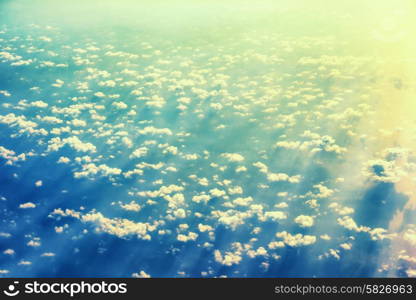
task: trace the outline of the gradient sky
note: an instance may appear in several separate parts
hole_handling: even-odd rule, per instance
[[[349,1],[347,5],[328,1],[236,1],[54,1],[2,0],[0,8],[0,276],[9,277],[314,277],[416,277],[415,171],[416,72],[415,1]]]

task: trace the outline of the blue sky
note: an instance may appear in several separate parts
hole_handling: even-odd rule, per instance
[[[305,1],[284,2],[280,5],[267,1],[237,5],[234,1],[206,4],[179,0],[175,4],[122,1],[82,1],[66,4],[49,1],[38,3],[17,0],[0,2],[0,275],[7,277],[406,277],[416,275],[416,242],[414,182],[414,87],[416,70],[410,33],[414,26],[412,4],[408,1],[395,8],[381,2],[369,17],[359,2],[329,5],[323,0],[313,7]]]

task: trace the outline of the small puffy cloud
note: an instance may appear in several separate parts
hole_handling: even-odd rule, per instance
[[[138,129],[139,134],[144,135],[167,135],[169,136],[173,134],[171,130],[167,128],[157,128],[152,126],[148,126],[144,128],[139,130]]]
[[[215,250],[214,253],[214,255],[215,261],[223,265],[227,266],[238,265],[242,259],[241,254],[237,253],[229,252],[225,252],[223,255],[219,250]]]
[[[240,162],[244,161],[244,157],[240,154],[236,153],[224,153],[220,155],[225,158],[231,162]]]
[[[66,164],[70,162],[70,159],[67,157],[62,156],[58,159],[58,163]]]
[[[253,200],[253,198],[252,197],[248,197],[242,198],[244,197],[239,197],[234,200],[233,199],[233,204],[239,206],[248,206]]]
[[[84,127],[88,124],[83,120],[78,119],[74,119],[70,121],[70,125],[71,124],[76,127]]]
[[[292,149],[298,149],[301,143],[297,141],[280,141],[276,143],[275,146],[279,148]]]
[[[105,177],[106,176],[114,176],[122,174],[122,170],[118,168],[113,168],[108,166],[104,164],[98,165],[98,166],[93,163],[89,163],[87,164],[82,165],[82,171],[76,172],[74,172],[74,177],[76,178],[80,178],[87,177],[99,174],[100,175]]]
[[[120,207],[124,210],[128,211],[132,211],[136,212],[140,211],[141,207],[140,205],[133,201],[129,202],[131,203],[125,204],[120,204]]]
[[[5,51],[1,51],[0,54],[0,58],[1,58],[12,61],[18,60],[22,58],[21,56],[15,55],[9,52]]]
[[[182,156],[185,158],[183,159],[188,160],[196,160],[200,157],[196,154],[186,154]]]
[[[113,80],[107,80],[105,81],[101,81],[97,84],[100,86],[110,87],[114,87],[116,86],[116,82]]]
[[[203,194],[201,195],[197,195],[192,197],[192,201],[198,203],[206,203],[212,198],[208,195]]]
[[[314,224],[314,218],[311,216],[303,215],[299,215],[294,219],[295,223],[299,224],[299,226],[304,227],[312,227]]]
[[[37,206],[33,203],[31,202],[25,202],[27,203],[20,204],[19,207],[19,208],[23,209],[34,208]]]
[[[358,226],[354,220],[349,216],[345,216],[341,218],[338,218],[337,220],[338,224],[347,229],[350,230],[358,232],[368,232],[370,229],[367,227],[362,226]]]
[[[180,208],[176,210],[173,213],[173,214],[176,218],[180,218],[181,219],[186,218],[186,211],[184,209]]]
[[[133,273],[132,276],[134,278],[151,278],[151,276],[147,273],[145,271],[141,270],[141,271],[137,273]]]
[[[214,229],[211,226],[202,224],[200,224],[202,223],[198,224],[198,228],[200,232],[212,231]]]
[[[281,248],[285,247],[285,243],[281,241],[272,241],[274,242],[270,242],[268,245],[268,248],[273,250],[274,249]]]
[[[97,98],[102,98],[106,96],[104,93],[100,92],[96,92],[95,94],[94,92],[94,96],[99,97]]]
[[[397,236],[397,234],[395,233],[388,233],[388,231],[386,229],[382,228],[374,228],[369,231],[369,235],[370,234],[372,240],[378,240],[391,239]]]
[[[316,196],[314,197],[321,198],[327,198],[333,195],[334,192],[335,191],[327,187],[322,184],[316,184],[318,185],[314,185],[314,188],[318,190],[318,193],[314,195]]]
[[[124,137],[122,138],[122,142],[126,147],[130,148],[133,147],[133,142],[130,138],[126,137]]]
[[[215,189],[212,189],[209,191],[212,197],[222,197],[226,195],[226,192],[217,188],[213,188]]]
[[[244,219],[250,216],[249,215],[248,213],[233,211],[234,210],[230,210],[225,212],[218,211],[214,211],[213,214],[218,217],[218,222],[234,230],[239,226],[243,224],[244,224]]]
[[[68,145],[75,150],[81,152],[92,152],[92,153],[96,152],[96,147],[91,143],[87,142],[83,142],[76,136],[70,136],[72,137],[65,138],[61,140],[61,138],[57,137],[51,139],[48,144],[48,148],[47,151],[58,151],[58,150],[66,145]]]
[[[282,238],[284,243],[289,246],[293,247],[306,246],[314,244],[316,241],[316,237],[312,235],[303,235],[299,233],[294,235],[291,234],[285,231],[281,232],[278,232],[275,237]]]
[[[231,195],[238,194],[242,194],[243,192],[243,191],[242,187],[238,186],[234,187],[230,187],[228,190],[228,193]]]
[[[178,234],[177,239],[178,241],[182,242],[195,241],[197,239],[198,235],[198,234],[193,232],[189,232],[188,235],[182,234]]]
[[[97,212],[98,213],[89,213],[81,216],[81,221],[88,223],[92,223],[96,225],[96,230],[100,232],[104,232],[121,238],[131,236],[136,236],[141,239],[146,240],[150,240],[151,238],[148,231],[153,230],[152,226],[146,223],[139,222],[135,222],[127,219],[123,219],[115,218],[113,219],[104,217],[101,213]]]
[[[184,190],[184,187],[178,185],[170,184],[172,185],[162,186],[158,189],[160,190],[148,191],[142,191],[137,193],[139,196],[144,197],[156,198],[157,197],[164,197],[167,195],[174,193],[180,192]]]
[[[263,247],[260,247],[255,250],[249,250],[248,249],[247,254],[250,258],[254,258],[260,256],[267,257],[268,255],[268,254],[267,250]]]
[[[345,206],[343,206],[335,202],[334,202],[330,204],[329,203],[328,207],[340,215],[348,215],[354,213],[355,210],[353,208]]]
[[[51,42],[52,40],[52,38],[45,36],[41,36],[38,38],[40,41],[47,42]]]
[[[28,246],[35,247],[39,247],[41,244],[39,240],[37,239],[32,239],[34,240],[30,240],[27,244]]]
[[[123,103],[125,102],[120,101],[116,101],[112,103],[112,106],[118,109],[123,110],[121,109],[126,109],[128,108],[127,104]]]
[[[267,178],[269,181],[273,182],[277,182],[284,181],[292,183],[299,183],[301,178],[301,176],[299,175],[294,176],[290,176],[284,173],[268,173]]]
[[[37,100],[39,101],[34,101],[30,103],[30,106],[40,108],[44,108],[48,107],[48,103],[45,102],[41,100]]]
[[[285,202],[280,202],[282,203],[275,204],[274,207],[277,208],[287,208],[288,206],[289,205]]]
[[[238,173],[242,172],[246,172],[247,170],[248,169],[244,166],[240,166],[238,167],[237,167],[235,171]]]
[[[3,254],[8,255],[14,255],[15,253],[16,252],[12,249],[7,249],[3,251]]]
[[[327,234],[324,234],[320,236],[321,239],[329,241],[330,239],[331,241],[331,237]]]
[[[62,87],[64,85],[64,81],[60,80],[61,79],[56,79],[55,83],[52,84],[53,87],[57,87],[58,88]]]
[[[340,251],[335,249],[329,249],[329,251],[323,255],[327,256],[325,257],[332,257],[336,259],[337,260],[339,260],[341,258],[339,254],[340,254]]]
[[[171,208],[177,208],[181,206],[185,203],[185,198],[184,194],[180,193],[177,193],[173,195],[166,195],[162,197],[167,201],[168,201],[168,206]]]
[[[300,150],[308,150],[312,153],[323,152],[332,152],[338,154],[346,153],[347,149],[336,144],[335,139],[329,135],[321,136],[319,134],[313,133],[308,130],[302,134],[302,137],[306,138],[311,140],[302,143],[299,147]]]
[[[131,153],[130,158],[140,158],[146,156],[148,152],[148,148],[144,147],[139,147],[141,148],[138,148]]]
[[[350,243],[344,243],[340,244],[340,247],[345,250],[351,250],[352,248],[352,244]]]
[[[268,173],[268,169],[267,165],[261,162],[255,162],[257,163],[253,163],[253,166],[257,167],[261,173]]]
[[[168,154],[177,155],[178,153],[178,148],[174,146],[160,145],[159,144],[159,148],[163,148],[162,153],[164,154]]]
[[[265,220],[266,219],[270,219],[274,221],[277,221],[287,219],[287,214],[281,211],[268,211],[264,213]]]
[[[8,91],[4,90],[0,90],[0,95],[2,95],[6,97],[10,97],[11,95]]]
[[[58,233],[62,233],[64,230],[64,226],[55,226],[55,232]]]
[[[46,123],[51,124],[60,124],[64,122],[60,119],[56,117],[52,116],[46,116],[40,117],[38,116],[40,120]]]

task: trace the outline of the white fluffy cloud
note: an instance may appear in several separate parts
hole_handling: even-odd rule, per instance
[[[214,255],[215,261],[223,265],[227,266],[238,265],[242,259],[241,255],[237,252],[238,253],[229,252],[225,252],[223,255],[219,250],[215,250],[214,253]]]
[[[223,153],[221,156],[225,158],[231,162],[240,162],[244,161],[244,157],[240,154],[236,153]]]
[[[20,203],[19,208],[25,209],[30,208],[35,208],[36,206],[34,203],[30,202],[26,202],[26,203],[21,204]]]
[[[316,237],[312,235],[303,235],[299,233],[294,235],[291,234],[285,231],[281,232],[278,232],[275,237],[282,238],[284,243],[289,246],[293,247],[306,246],[314,244],[316,241]]]
[[[314,218],[311,216],[303,215],[299,215],[294,219],[295,223],[299,224],[299,226],[304,227],[312,227],[314,224]]]

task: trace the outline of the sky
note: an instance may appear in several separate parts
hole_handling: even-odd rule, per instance
[[[0,276],[7,277],[416,277],[416,271],[416,173],[416,108],[415,5],[413,1],[351,1],[344,3],[329,1],[192,1],[188,0],[168,1],[55,1],[1,0],[0,5]]]

